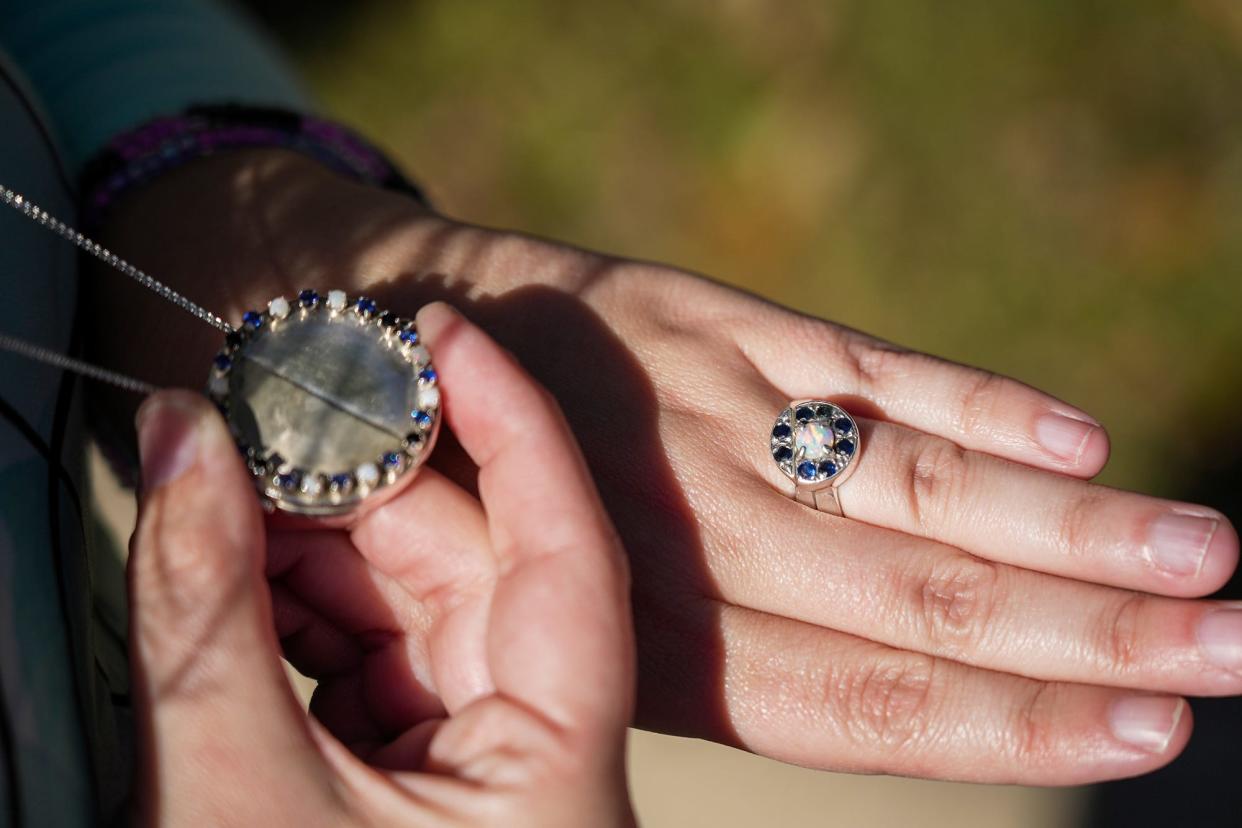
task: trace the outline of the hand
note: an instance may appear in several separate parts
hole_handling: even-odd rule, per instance
[[[470,227],[427,213],[405,199],[358,186],[285,154],[267,153],[203,161],[147,188],[117,215],[109,240],[152,272],[171,275],[196,298],[229,315],[305,285],[343,284],[406,312],[433,298],[450,298],[508,346],[561,401],[630,556],[640,665],[637,721],[644,726],[707,738],[814,767],[982,781],[1075,784],[1142,773],[1171,761],[1190,737],[1190,716],[1176,694],[1218,695],[1242,692],[1242,613],[1191,599],[1221,586],[1237,563],[1237,536],[1227,521],[1211,509],[1107,489],[1084,482],[1106,462],[1107,437],[1089,416],[1020,383],[911,352],[669,268],[614,259],[532,239]],[[865,450],[841,495],[849,520],[818,514],[792,501],[767,452],[767,430],[790,398],[828,395],[861,417]],[[201,347],[184,337],[189,324],[156,301],[144,314],[153,336],[181,344],[175,352],[112,350],[109,362],[158,380],[198,384],[216,341],[208,328]],[[472,470],[444,444],[436,462],[464,483]],[[109,295],[128,307],[145,300],[110,288]]]
[[[478,465],[482,504],[434,471],[424,470],[408,489],[347,532],[322,530],[273,536],[267,565],[287,583],[275,592],[276,620],[293,655],[323,677],[313,705],[344,745],[301,712],[282,670],[265,581],[263,521],[251,483],[221,419],[205,399],[182,391],[152,397],[139,416],[145,490],[131,558],[132,654],[140,741],[139,814],[147,824],[190,825],[624,826],[633,824],[624,777],[624,734],[632,713],[634,668],[624,558],[567,427],[551,398],[483,334],[443,305],[424,310],[421,328],[452,375],[442,381],[450,424]]]

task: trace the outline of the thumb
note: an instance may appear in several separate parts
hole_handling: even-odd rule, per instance
[[[140,794],[148,817],[169,818],[170,810],[201,819],[216,812],[262,818],[255,808],[287,797],[253,797],[255,789],[274,794],[294,778],[310,778],[323,770],[303,715],[284,675],[271,620],[269,592],[263,576],[264,538],[262,516],[252,483],[224,423],[204,397],[179,390],[153,395],[137,416],[143,483],[138,525],[131,543],[129,586],[131,609],[130,647],[140,750]]]

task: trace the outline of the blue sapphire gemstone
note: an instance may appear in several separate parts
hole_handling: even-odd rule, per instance
[[[801,406],[796,409],[795,413],[796,419],[800,422],[805,422],[815,418],[815,413],[813,409],[807,406]]]
[[[854,453],[855,447],[853,440],[843,439],[845,440],[839,440],[836,444],[836,449],[841,455],[850,456]]]
[[[213,361],[213,364],[216,369],[221,372],[228,371],[232,364],[231,358],[224,354],[217,354]]]
[[[417,448],[423,441],[423,435],[417,432],[412,432],[406,435],[405,442],[408,448]]]
[[[833,461],[827,460],[820,463],[819,468],[820,473],[827,477],[831,477],[837,473],[838,469],[837,465]]]
[[[813,480],[817,472],[817,467],[815,463],[808,461],[802,461],[797,468],[797,473],[800,478],[804,480]]]
[[[364,297],[362,297],[357,300],[356,307],[359,312],[365,315],[369,315],[375,313],[377,309],[377,306],[374,300]]]
[[[401,456],[395,452],[388,452],[383,457],[383,464],[386,468],[395,469],[399,467],[401,463]]]
[[[300,305],[305,308],[312,308],[319,304],[320,300],[319,294],[312,290],[306,289],[300,291],[297,298]]]
[[[428,367],[420,372],[418,376],[421,381],[428,383],[435,383],[438,378],[437,372],[432,368]]]
[[[380,318],[380,324],[385,328],[395,328],[398,322],[398,318],[390,311],[386,311]]]
[[[826,406],[818,406],[816,410],[817,416],[821,418],[827,418],[832,415],[832,411],[831,407],[824,405]]]
[[[417,425],[421,427],[426,427],[430,425],[432,421],[431,416],[425,412],[420,410],[414,410],[411,414],[412,418]]]
[[[777,462],[785,462],[792,458],[793,454],[792,450],[789,446],[781,445],[773,449],[773,456]]]
[[[792,433],[792,429],[787,424],[779,424],[772,430],[772,436],[776,439],[781,440],[789,438]]]
[[[347,473],[339,473],[332,476],[329,481],[329,486],[332,491],[341,491],[350,488],[352,484],[352,476]]]
[[[286,491],[292,491],[297,489],[300,483],[300,474],[294,470],[290,472],[276,475],[275,482],[278,487]]]
[[[261,327],[262,323],[262,316],[258,312],[252,311],[247,311],[243,316],[242,320],[244,325],[248,326],[253,329],[257,329]]]
[[[846,418],[839,418],[834,421],[834,426],[837,431],[843,434],[847,434],[851,433],[853,426],[852,422]]]
[[[417,345],[419,341],[419,336],[416,330],[408,329],[401,332],[399,336],[400,341],[406,344],[413,345]]]

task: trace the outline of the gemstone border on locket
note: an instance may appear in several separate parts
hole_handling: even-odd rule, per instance
[[[807,400],[790,405],[779,414],[770,434],[770,454],[786,477],[799,486],[814,486],[841,482],[859,453],[860,442],[859,429],[853,417],[840,406],[825,400]]]
[[[272,299],[265,310],[244,312],[241,325],[225,336],[225,343],[213,359],[206,392],[220,410],[246,463],[266,508],[311,515],[336,515],[350,512],[373,493],[397,485],[423,463],[433,447],[440,423],[441,398],[436,370],[413,321],[379,309],[376,301],[364,296],[351,299],[343,290],[332,290],[323,295],[310,289],[300,291],[292,301],[283,296]],[[333,319],[374,328],[381,346],[397,349],[410,366],[417,383],[416,405],[410,412],[409,430],[405,437],[378,456],[351,469],[301,468],[289,463],[277,453],[247,444],[230,417],[230,373],[248,344],[287,324],[292,324],[313,314],[327,314]]]

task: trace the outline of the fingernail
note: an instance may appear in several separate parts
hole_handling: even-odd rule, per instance
[[[1099,427],[1091,423],[1054,413],[1049,413],[1040,417],[1036,423],[1036,436],[1041,445],[1048,451],[1065,460],[1075,463],[1079,460],[1090,436]]]
[[[198,456],[200,408],[175,396],[157,395],[147,400],[136,415],[143,486],[149,490],[168,484],[182,475],[194,464]]]
[[[1199,622],[1197,637],[1205,659],[1218,667],[1233,671],[1242,671],[1242,610],[1232,609],[1223,609],[1208,613]]]
[[[436,301],[426,305],[417,312],[416,322],[421,331],[428,336],[432,336],[442,328],[461,317],[460,313],[451,305],[442,301]]]
[[[1156,566],[1172,574],[1185,575],[1197,574],[1201,569],[1206,552],[1219,523],[1212,518],[1172,513],[1165,513],[1153,521],[1149,530],[1149,547],[1151,559]]]
[[[1167,748],[1185,708],[1185,702],[1182,698],[1151,696],[1131,696],[1115,701],[1110,712],[1111,728],[1115,737],[1119,740],[1155,753],[1161,753]]]

